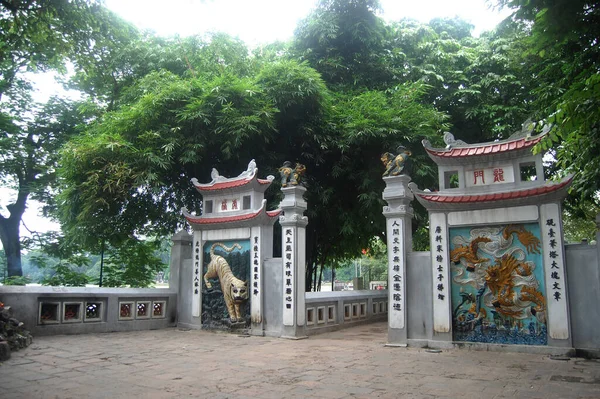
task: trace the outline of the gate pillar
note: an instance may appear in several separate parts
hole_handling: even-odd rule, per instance
[[[406,273],[407,252],[412,251],[412,219],[414,212],[410,202],[415,198],[408,186],[411,179],[407,174],[382,178],[387,185],[382,195],[388,206],[383,207],[383,213],[386,218],[386,229],[388,260],[388,346],[406,346],[408,338],[407,332]]]
[[[299,339],[306,338],[305,330],[305,297],[306,227],[308,223],[308,218],[302,215],[307,208],[306,202],[303,198],[306,188],[299,185],[281,188],[285,197],[279,206],[283,213],[280,217],[280,223],[282,227],[282,235],[283,291],[282,306],[283,338]]]

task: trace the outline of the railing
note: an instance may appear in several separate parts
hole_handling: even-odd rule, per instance
[[[307,334],[312,335],[336,330],[349,327],[355,325],[387,320],[388,304],[388,290],[362,290],[356,291],[312,292],[306,293],[306,318]]]
[[[1,286],[0,291],[0,301],[11,306],[13,317],[22,322],[33,335],[48,335],[157,329],[175,326],[177,318],[177,293],[167,289],[97,288],[90,287],[82,288]]]

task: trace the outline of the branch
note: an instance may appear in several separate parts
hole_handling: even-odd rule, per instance
[[[37,236],[37,239],[39,242],[41,248],[43,246],[43,242],[40,233],[36,231],[33,231],[28,228],[23,220],[21,220],[21,223],[26,230],[31,234]]]

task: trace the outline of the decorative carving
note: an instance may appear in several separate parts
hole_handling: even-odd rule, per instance
[[[283,215],[282,214],[279,218],[280,223],[285,222],[299,222],[299,224],[303,224],[308,223],[308,217],[306,216],[302,216],[298,214],[294,214],[292,215],[287,217]]]
[[[383,174],[384,177],[389,176],[397,176],[403,173],[408,157],[412,155],[411,151],[407,150],[404,146],[398,146],[398,156],[388,152],[381,155],[381,160],[385,167],[386,168]]]
[[[231,247],[226,247],[223,243],[217,242],[210,247],[210,254],[211,260],[207,267],[207,271],[204,276],[204,280],[207,288],[212,290],[212,284],[207,280],[210,278],[218,277],[225,302],[230,318],[231,322],[243,321],[239,305],[248,299],[248,290],[247,283],[239,279],[234,276],[228,263],[223,257],[214,253],[215,247],[220,246],[227,252],[231,252],[236,248],[242,250],[240,244],[236,243]]]
[[[447,145],[446,148],[449,149],[456,146],[462,146],[467,145],[467,143],[461,140],[456,140],[453,135],[449,132],[445,132],[443,136],[444,141]]]
[[[484,342],[539,345],[547,345],[547,327],[546,322],[547,300],[544,291],[549,289],[548,285],[544,288],[543,260],[538,247],[541,233],[537,224],[532,224],[485,227],[456,227],[450,228],[449,244],[452,291],[460,292],[460,298],[452,298],[454,339],[458,341]],[[445,241],[440,228],[435,236],[435,246],[441,247]],[[436,251],[437,262],[443,265],[443,252]],[[559,280],[559,274],[554,271],[550,281]],[[441,279],[439,284],[444,284]]]
[[[236,177],[230,178],[220,175],[216,168],[212,168],[211,173],[211,180],[212,178],[211,184],[222,182],[232,181],[237,180],[241,178],[245,178],[247,179],[252,177],[257,171],[257,166],[254,158],[249,163],[246,170]],[[196,178],[192,178],[191,180],[194,185],[200,185]]]
[[[403,205],[399,205],[397,206],[384,206],[383,209],[383,213],[386,214],[392,213],[397,214],[407,214],[412,215],[413,211],[413,208],[409,206]]]
[[[305,165],[296,162],[295,168],[292,168],[292,163],[289,161],[285,161],[283,165],[279,170],[280,175],[281,179],[281,183],[282,187],[287,187],[288,184],[297,185],[301,183],[302,176],[305,174],[306,169]]]
[[[479,258],[478,253],[480,243],[487,243],[491,242],[491,239],[487,237],[476,237],[467,245],[459,245],[450,251],[450,261],[458,265],[461,261],[461,259],[464,259],[466,264],[466,271],[472,272],[476,270],[476,266],[489,260],[486,258]]]
[[[252,159],[249,163],[246,170],[239,175],[238,178],[250,177],[254,175],[257,170],[255,159]]]

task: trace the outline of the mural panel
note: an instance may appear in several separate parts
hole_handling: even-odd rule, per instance
[[[250,326],[250,273],[251,269],[250,250],[250,240],[238,240],[236,241],[207,241],[203,248],[204,254],[202,296],[202,322],[203,328],[216,329],[223,329],[244,328]]]
[[[546,304],[543,263],[539,225],[535,223],[526,224],[480,227],[459,227],[450,229],[450,250],[452,290],[452,316],[454,341],[462,341],[506,344],[547,345]]]

